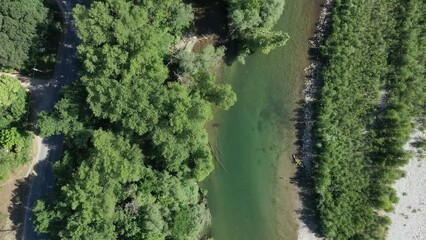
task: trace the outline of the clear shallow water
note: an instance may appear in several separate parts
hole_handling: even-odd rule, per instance
[[[297,239],[297,222],[295,216],[297,194],[287,180],[278,179],[280,176],[291,177],[294,172],[294,167],[291,162],[291,155],[295,150],[294,144],[296,140],[294,127],[297,104],[303,85],[303,68],[307,66],[307,55],[312,29],[318,14],[317,12],[320,1],[310,0],[287,0],[284,12],[277,28],[289,33],[291,38],[285,47],[273,51],[270,55],[256,54],[248,57],[245,65],[235,63],[224,70],[224,79],[232,85],[238,97],[238,102],[230,111],[218,113],[211,125],[211,141],[216,150],[216,154],[224,167],[217,162],[216,169],[203,184],[208,190],[209,205],[213,218],[212,233],[215,240],[256,240]]]

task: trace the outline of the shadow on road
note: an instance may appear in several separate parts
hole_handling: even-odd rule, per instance
[[[54,136],[43,139],[42,145],[47,146],[48,151],[39,155],[43,156],[40,162],[37,163],[33,168],[35,172],[26,178],[18,180],[15,185],[15,189],[13,192],[12,204],[9,208],[10,219],[15,227],[16,231],[16,239],[22,239],[23,234],[25,234],[26,238],[32,240],[39,239],[39,236],[35,232],[31,221],[32,217],[32,210],[38,199],[45,199],[52,194],[51,193],[53,184],[53,165],[52,161],[60,159],[62,152],[62,146],[63,136]]]

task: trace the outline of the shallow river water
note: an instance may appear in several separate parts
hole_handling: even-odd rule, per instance
[[[309,42],[318,13],[318,7],[321,1],[315,0],[287,0],[284,12],[276,28],[290,33],[291,38],[286,46],[275,50],[268,55],[258,53],[248,57],[245,65],[236,62],[224,70],[224,79],[232,85],[238,97],[238,102],[227,112],[218,112],[210,127],[210,138],[220,162],[216,161],[216,169],[203,184],[208,190],[209,205],[212,215],[212,234],[215,240],[257,240],[296,239],[298,229],[296,212],[298,205],[296,187],[289,182],[289,178],[294,174],[295,168],[291,161],[291,154],[295,152],[296,133],[295,126],[296,109],[300,100],[304,81],[304,69],[307,65]]]

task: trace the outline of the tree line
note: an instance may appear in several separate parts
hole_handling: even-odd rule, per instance
[[[332,14],[331,34],[320,50],[324,66],[321,73],[323,84],[318,105],[315,137],[318,151],[315,173],[315,184],[317,196],[317,208],[320,218],[320,225],[325,237],[332,239],[384,239],[391,220],[378,213],[380,210],[391,211],[398,198],[395,191],[391,186],[403,174],[399,168],[407,163],[409,155],[403,150],[403,145],[407,142],[412,128],[412,120],[417,117],[425,117],[426,91],[425,67],[426,51],[425,34],[426,30],[425,17],[426,4],[420,0],[365,1],[343,0],[336,0]]]
[[[32,67],[44,70],[52,70],[55,63],[57,47],[61,32],[60,15],[57,11],[56,0],[0,0],[0,71],[13,71],[17,70],[24,74],[32,73]],[[21,85],[19,80],[15,78],[2,75],[0,77],[0,180],[7,179],[10,172],[27,162],[30,158],[31,140],[29,117],[29,110],[28,95]],[[35,76],[47,77],[51,71],[46,72],[48,73],[36,74]]]

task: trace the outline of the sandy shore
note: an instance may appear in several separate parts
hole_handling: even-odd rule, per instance
[[[397,181],[394,186],[400,199],[399,203],[396,204],[394,212],[388,215],[390,216],[392,222],[388,234],[387,239],[392,240],[422,240],[426,239],[426,159],[425,152],[416,147],[415,143],[422,138],[426,139],[426,132],[419,130],[422,128],[418,125],[415,130],[411,133],[410,140],[404,147],[404,149],[412,153],[412,157],[407,165],[402,168],[406,173],[406,176]]]

